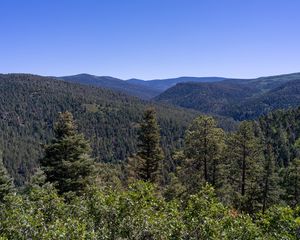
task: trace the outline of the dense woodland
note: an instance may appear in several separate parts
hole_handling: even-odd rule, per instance
[[[300,108],[274,111],[253,120],[234,122],[229,119],[205,115],[192,111],[143,101],[111,91],[78,85],[32,75],[1,75],[1,112],[0,205],[0,239],[195,239],[300,239]]]
[[[282,75],[270,77],[266,77],[254,79],[226,79],[222,81],[207,83],[197,83],[193,82],[176,84],[177,85],[168,89],[155,98],[158,101],[173,104],[179,106],[197,110],[209,114],[215,114],[232,118],[238,121],[244,120],[255,119],[272,111],[279,109],[284,109],[292,107],[298,107],[300,103],[300,73]]]
[[[22,185],[34,171],[38,165],[38,160],[42,152],[43,145],[49,142],[53,136],[53,123],[56,119],[58,113],[68,110],[73,113],[78,123],[79,128],[91,142],[92,155],[99,162],[117,162],[124,161],[128,156],[136,151],[137,145],[136,136],[139,122],[145,109],[149,103],[136,98],[109,90],[68,83],[44,77],[19,74],[0,75],[0,145],[3,150],[4,161],[10,174],[14,177],[17,185]],[[160,105],[153,103],[157,110],[162,137],[162,147],[169,157],[172,150],[182,145],[182,137],[188,124],[199,113],[169,106]]]

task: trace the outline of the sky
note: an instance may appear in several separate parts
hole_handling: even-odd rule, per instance
[[[296,72],[300,72],[300,0],[295,0],[25,0],[0,0],[0,73],[31,73],[50,76],[60,76],[87,73],[102,76],[112,76],[124,79],[134,78],[151,79],[185,76],[214,76],[248,78]]]

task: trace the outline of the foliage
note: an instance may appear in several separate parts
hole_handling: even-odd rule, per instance
[[[3,201],[5,196],[13,191],[13,185],[12,180],[9,176],[5,167],[4,166],[2,157],[2,153],[0,150],[0,202]]]
[[[163,240],[172,239],[239,239],[245,240],[256,239],[297,239],[297,233],[299,226],[299,210],[286,207],[275,206],[271,208],[264,214],[259,214],[253,219],[248,215],[240,213],[223,205],[217,198],[212,187],[208,185],[204,186],[199,192],[189,197],[187,204],[179,201],[166,201],[159,193],[156,187],[150,183],[136,182],[127,189],[120,190],[112,189],[99,189],[92,186],[83,196],[75,197],[69,201],[60,196],[52,185],[46,184],[41,187],[33,187],[26,194],[8,195],[6,203],[1,203],[0,222],[0,236],[4,239],[31,239],[35,240],[46,239],[125,239],[159,239]]]
[[[261,228],[267,239],[299,239],[300,235],[300,222],[299,207],[295,209],[285,206],[273,206],[264,214],[260,214],[257,221],[260,228]]]
[[[148,109],[143,117],[139,116],[146,106],[145,102],[120,94],[98,89],[30,75],[0,75],[0,84],[8,87],[0,98],[0,121],[1,147],[4,151],[4,164],[0,163],[0,239],[188,239],[300,239],[299,178],[300,160],[300,109],[274,112],[255,121],[242,121],[235,131],[224,132],[213,117],[203,115],[195,119],[187,129],[183,143],[184,130],[193,115],[189,112],[165,106],[155,105],[155,109]],[[139,179],[128,185],[125,176],[125,164],[102,163],[94,164],[87,138],[91,141],[94,156],[98,157],[98,161],[123,160],[135,152],[133,169],[134,176]],[[22,175],[29,182],[25,187],[12,190],[12,182],[5,168],[20,180]],[[78,129],[71,112],[60,113],[58,121],[53,125],[54,111],[71,109],[77,119]],[[36,143],[47,143],[44,156],[41,160],[41,170],[34,159],[41,154],[41,146]],[[264,91],[268,91],[278,83],[264,79]],[[274,91],[287,91],[279,85]],[[253,86],[260,83],[250,80]],[[24,162],[18,160],[26,155]],[[162,158],[162,149],[166,156]],[[103,139],[106,144],[99,144]]]

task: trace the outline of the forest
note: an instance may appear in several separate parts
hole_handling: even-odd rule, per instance
[[[42,153],[43,145],[49,143],[53,135],[53,123],[57,117],[58,112],[71,111],[78,122],[78,127],[91,142],[92,156],[96,158],[96,162],[122,162],[132,153],[136,151],[136,138],[137,126],[144,110],[149,103],[128,95],[101,88],[91,87],[59,81],[51,78],[25,74],[2,74],[0,78],[0,146],[3,150],[3,157],[9,173],[13,176],[18,186],[24,184],[37,166]],[[162,146],[169,157],[171,150],[180,146],[185,129],[189,123],[198,113],[194,111],[189,111],[179,108],[154,103],[150,103],[156,107],[162,135]]]
[[[300,240],[300,75],[299,66],[300,46],[300,0],[213,0],[92,0],[88,1],[54,0],[0,0],[0,26],[2,34],[0,42],[0,240]]]
[[[59,112],[53,125],[53,135],[48,144],[44,145],[38,166],[33,173],[21,187],[16,186],[2,161],[0,165],[0,239],[183,239],[299,239],[300,229],[299,187],[300,181],[300,124],[299,119],[300,109],[282,110],[274,112],[255,121],[244,121],[239,123],[234,131],[225,131],[219,127],[215,118],[207,115],[199,115],[194,118],[185,131],[182,145],[171,153],[173,166],[166,164],[166,154],[162,147],[161,129],[157,120],[157,110],[151,106],[145,109],[137,127],[136,151],[119,164],[99,163],[91,154],[91,139],[87,139],[79,130],[77,121],[69,111]]]
[[[299,106],[300,102],[299,94],[300,88],[299,73],[289,74],[251,79],[225,79],[221,81],[200,83],[198,82],[187,82],[178,84],[168,89],[155,97],[155,101],[172,104],[183,107],[196,110],[208,114],[215,114],[232,118],[238,121],[253,119],[257,119],[260,115],[265,115],[271,111]]]

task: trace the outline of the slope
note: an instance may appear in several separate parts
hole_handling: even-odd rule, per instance
[[[171,87],[175,86],[177,83],[194,82],[216,82],[220,81],[225,80],[225,78],[217,77],[181,77],[177,78],[164,79],[148,80],[148,81],[137,79],[131,79],[127,80],[127,82],[132,83],[136,85],[145,86],[150,87],[160,92],[160,93],[166,90]]]
[[[179,106],[198,110],[205,113],[211,113],[233,118],[236,120],[252,119],[276,109],[294,107],[300,106],[300,90],[299,86],[300,76],[299,72],[298,73],[290,74],[252,79],[227,79],[221,82],[207,83],[182,83],[170,88],[155,98],[156,101],[172,104]]]
[[[119,91],[134,96],[136,96],[143,99],[149,99],[159,94],[160,92],[150,86],[137,85],[120,79],[107,76],[97,76],[86,74],[78,74],[78,75],[58,77],[58,79],[60,79],[73,83],[78,83],[86,85],[100,87]]]
[[[19,185],[25,182],[38,165],[38,159],[41,155],[42,146],[50,141],[53,135],[52,126],[58,112],[68,110],[73,113],[78,123],[80,129],[90,141],[93,149],[93,155],[98,161],[113,162],[123,161],[136,150],[136,130],[143,111],[151,103],[120,93],[100,88],[68,83],[63,81],[45,77],[23,74],[10,74],[8,75],[0,75],[0,150],[4,150],[4,163]],[[154,104],[157,110],[162,136],[162,144],[168,156],[167,148],[171,150],[181,145],[183,133],[187,125],[198,113],[164,105]]]

